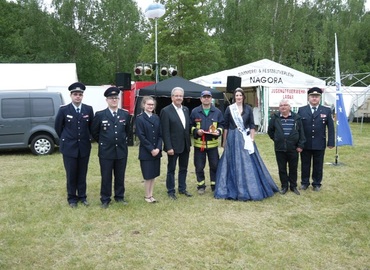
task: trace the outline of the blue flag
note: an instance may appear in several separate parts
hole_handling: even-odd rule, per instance
[[[337,37],[335,33],[335,68],[336,90],[336,107],[337,129],[336,146],[349,145],[353,145],[352,135],[348,121],[343,101],[343,98],[341,88],[341,82],[339,64],[339,60],[337,42]]]

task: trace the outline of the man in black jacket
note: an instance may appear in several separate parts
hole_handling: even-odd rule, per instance
[[[178,187],[179,194],[183,194],[187,197],[193,196],[185,189],[187,188],[186,181],[189,157],[191,143],[190,136],[190,121],[188,108],[182,105],[185,90],[180,87],[175,87],[171,92],[171,97],[172,103],[161,110],[160,116],[162,132],[162,137],[164,145],[164,149],[167,153],[168,158],[167,171],[166,184],[168,195],[171,199],[176,200],[177,198],[175,194],[175,172],[177,160],[179,160]]]
[[[290,184],[290,190],[294,192],[295,194],[300,195],[300,194],[297,188],[297,177],[298,157],[298,153],[302,152],[305,141],[305,137],[300,115],[292,112],[288,100],[282,99],[279,105],[279,112],[274,114],[269,121],[268,130],[268,135],[274,142],[275,151],[281,185],[282,189],[279,193],[284,194],[288,191],[288,187]],[[289,168],[289,174],[287,168],[287,164]]]
[[[128,112],[125,110],[118,108],[120,90],[116,87],[109,87],[104,94],[108,107],[104,110],[97,112],[94,117],[91,130],[93,138],[99,143],[98,153],[101,173],[101,198],[102,208],[108,208],[111,201],[112,189],[112,173],[114,173],[114,198],[117,203],[128,204],[124,199],[125,189],[125,173],[127,162],[128,150],[127,143],[127,139],[130,129],[130,122],[131,118]]]
[[[80,201],[83,205],[88,206],[86,191],[87,187],[86,177],[91,149],[91,125],[94,115],[92,107],[82,103],[83,96],[86,86],[79,82],[77,82],[70,85],[68,89],[70,92],[71,100],[72,102],[64,106],[60,107],[55,122],[55,129],[60,139],[60,151],[63,155],[63,160],[66,173],[67,183],[67,191],[68,195],[67,199],[70,207],[75,208]]]

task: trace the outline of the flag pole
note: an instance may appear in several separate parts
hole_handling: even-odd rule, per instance
[[[353,145],[352,133],[351,132],[343,100],[343,97],[341,89],[341,81],[339,63],[339,56],[337,42],[337,36],[335,32],[335,70],[336,98],[335,111],[336,133],[336,148],[335,165],[338,165],[339,156],[338,151],[338,146],[349,145]]]

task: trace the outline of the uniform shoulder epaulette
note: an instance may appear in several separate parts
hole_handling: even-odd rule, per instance
[[[144,115],[143,114],[143,112],[142,112],[138,114],[137,117]]]
[[[63,104],[59,106],[61,107],[60,108],[68,106],[70,104]]]

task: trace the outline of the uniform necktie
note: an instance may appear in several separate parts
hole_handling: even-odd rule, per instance
[[[76,111],[78,115],[80,112],[80,108],[77,108]]]
[[[117,114],[118,113],[114,111],[113,113],[113,117],[116,118]]]
[[[312,107],[312,114],[314,114],[315,113],[317,108],[316,107]]]

